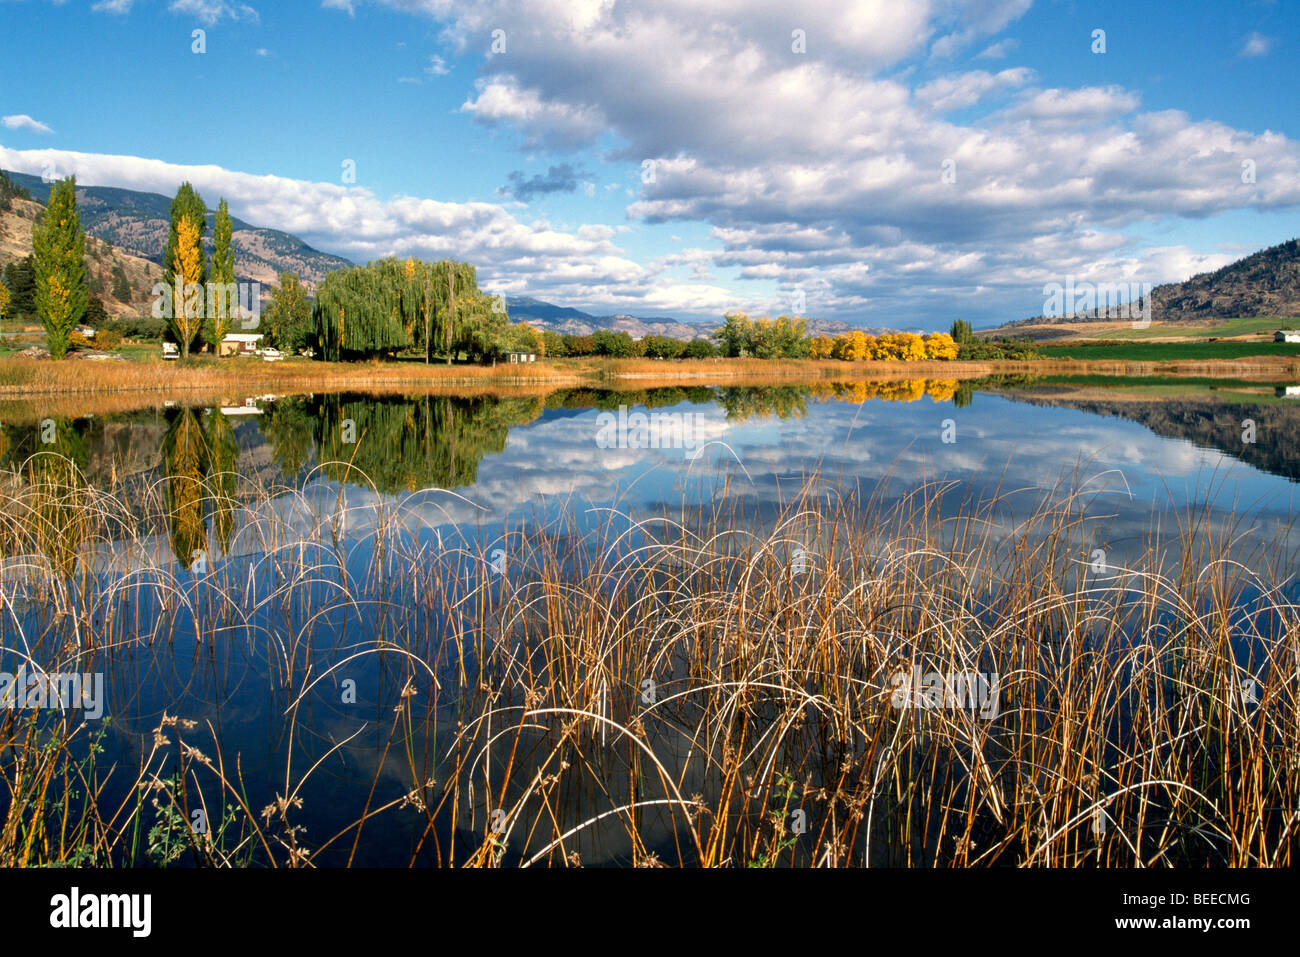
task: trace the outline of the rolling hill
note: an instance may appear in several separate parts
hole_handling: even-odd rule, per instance
[[[77,187],[77,198],[82,224],[88,235],[112,243],[118,250],[160,265],[167,237],[171,199],[160,194],[110,187]],[[331,270],[354,265],[349,260],[316,250],[294,235],[278,230],[255,226],[232,216],[236,274],[239,280],[256,281],[268,286],[278,283],[279,272],[295,271],[310,289]],[[9,172],[8,176],[16,185],[26,188],[36,199],[45,200],[50,188],[38,176]],[[210,254],[215,211],[209,210],[205,244]]]
[[[109,316],[130,316],[147,314],[151,311],[153,285],[162,279],[162,268],[154,262],[129,253],[93,236],[86,236],[86,250],[87,282],[92,294],[99,297]],[[44,207],[38,203],[14,197],[9,209],[0,211],[0,268],[12,261],[25,258],[32,253],[32,226]]]
[[[701,322],[662,317],[644,318],[623,314],[599,316],[569,307],[560,306],[530,297],[506,297],[507,310],[512,321],[528,323],[536,328],[572,335],[589,335],[600,329],[626,332],[634,338],[656,335],[688,340],[707,337],[721,324],[721,319]],[[846,323],[832,320],[809,319],[807,324],[810,335],[823,334],[833,336],[855,328]],[[867,329],[870,334],[885,331]]]
[[[1300,317],[1300,240],[1294,239],[1257,252],[1212,272],[1195,275],[1184,281],[1155,286],[1151,294],[1151,321],[1158,324],[1202,324],[1234,319]],[[1067,335],[1078,335],[1082,323],[1116,321],[1093,311],[1071,315],[1047,317],[1042,316],[1012,321],[994,330],[981,330],[981,334],[1013,334],[1045,339],[1058,338],[1067,334],[1061,327],[1075,326]]]

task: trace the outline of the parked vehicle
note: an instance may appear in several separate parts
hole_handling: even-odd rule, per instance
[[[179,359],[179,349],[176,343],[169,342],[162,342],[162,357],[164,360],[171,359]]]
[[[278,349],[272,348],[268,348],[261,351],[262,357],[265,361],[282,361],[284,356]]]

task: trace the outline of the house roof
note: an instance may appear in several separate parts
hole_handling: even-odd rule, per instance
[[[231,342],[250,343],[259,341],[263,338],[263,334],[239,333],[230,333],[223,338],[222,342]]]

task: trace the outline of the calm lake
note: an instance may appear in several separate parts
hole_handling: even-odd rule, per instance
[[[940,544],[959,534],[945,519],[977,511],[991,557],[1002,544],[1034,547],[1025,525],[1044,506],[1073,509],[1077,573],[1100,579],[1137,569],[1164,574],[1179,563],[1177,539],[1221,543],[1233,560],[1281,585],[1274,594],[1295,602],[1297,480],[1300,476],[1300,403],[1281,382],[1006,380],[961,384],[938,380],[614,391],[562,390],[543,397],[237,396],[219,408],[162,407],[118,415],[49,419],[28,407],[0,408],[0,464],[9,493],[0,621],[5,673],[29,664],[103,675],[102,712],[77,744],[103,768],[120,766],[100,792],[101,815],[136,806],[142,767],[157,784],[144,795],[185,795],[177,812],[146,811],[140,836],[117,846],[117,863],[193,864],[177,820],[194,819],[236,863],[283,862],[303,847],[316,865],[462,863],[495,835],[501,860],[620,864],[647,853],[671,863],[708,852],[685,846],[677,801],[723,788],[695,755],[727,746],[648,732],[673,788],[632,748],[615,745],[616,727],[593,726],[580,768],[539,800],[546,776],[559,773],[542,742],[556,731],[520,719],[541,672],[565,687],[592,681],[591,700],[630,721],[651,679],[613,689],[565,658],[530,646],[501,670],[493,643],[511,641],[513,619],[536,614],[554,636],[567,634],[561,611],[527,591],[548,576],[645,574],[645,551],[666,538],[727,530],[728,536],[783,541],[780,559],[798,576],[826,550],[826,531],[781,538],[795,520],[865,502],[887,512],[924,499]],[[690,666],[666,656],[652,671],[665,690]],[[253,815],[277,836],[264,845],[234,822]],[[898,850],[887,861],[931,863],[949,852]],[[635,838],[614,812],[643,798]],[[1239,663],[1251,661],[1250,641],[1233,643]],[[1239,600],[1245,605],[1272,586],[1248,586]],[[639,621],[635,600],[616,611]],[[178,758],[176,737],[198,752]]]

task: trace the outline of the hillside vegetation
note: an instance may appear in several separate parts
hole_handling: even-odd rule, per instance
[[[119,188],[77,185],[77,200],[83,226],[88,236],[109,242],[125,252],[161,266],[169,228],[171,198],[159,194]],[[231,244],[235,254],[235,271],[239,279],[274,285],[282,272],[295,272],[310,290],[329,272],[353,265],[348,260],[316,250],[296,236],[279,230],[258,227],[232,216],[234,229]],[[9,172],[8,176],[15,184],[28,190],[34,199],[41,200],[48,196],[49,186],[36,176]],[[215,211],[208,210],[205,251],[210,254]]]
[[[160,265],[130,253],[102,240],[87,235],[85,261],[87,272],[87,285],[91,294],[99,298],[108,314],[112,316],[134,316],[150,313],[153,285],[161,279],[162,271]],[[11,263],[20,262],[33,253],[32,226],[44,207],[39,203],[18,197],[12,197],[6,210],[0,208],[0,270]]]

